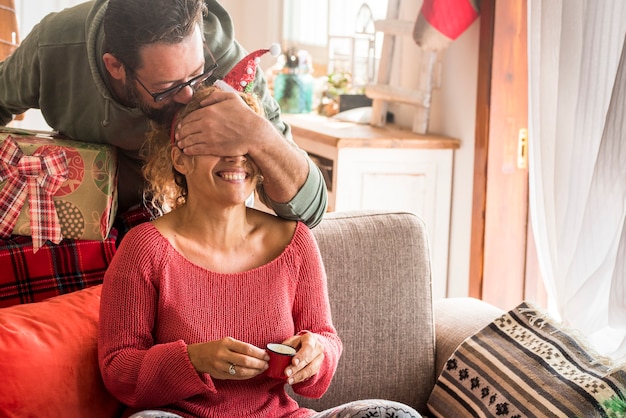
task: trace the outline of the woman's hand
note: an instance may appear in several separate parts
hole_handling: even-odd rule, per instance
[[[301,382],[318,373],[321,367],[324,357],[324,347],[319,341],[316,335],[310,332],[305,332],[300,335],[293,336],[282,343],[294,347],[298,350],[292,361],[292,366],[288,367],[285,372],[288,377],[288,381],[289,385]]]
[[[187,348],[190,360],[198,372],[203,373],[208,373],[212,378],[221,379],[244,380],[254,377],[264,372],[268,367],[269,356],[264,350],[250,344],[228,337],[219,340],[202,343],[190,344]]]

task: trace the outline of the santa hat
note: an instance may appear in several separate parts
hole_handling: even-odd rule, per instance
[[[262,55],[269,52],[272,56],[277,57],[281,51],[280,44],[274,43],[267,49],[260,49],[251,53],[245,57],[238,63],[231,70],[224,78],[223,80],[216,80],[215,85],[223,90],[231,90],[233,89],[238,92],[250,92],[253,87],[253,83],[256,73],[257,66]],[[225,85],[232,87],[230,88],[226,87]]]

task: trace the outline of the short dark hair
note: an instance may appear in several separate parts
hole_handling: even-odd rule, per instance
[[[203,0],[109,0],[104,17],[105,51],[112,54],[131,72],[135,72],[141,65],[139,52],[142,46],[158,42],[174,44],[182,42],[186,37],[192,34],[196,25],[203,30],[202,17],[206,12],[207,8]]]

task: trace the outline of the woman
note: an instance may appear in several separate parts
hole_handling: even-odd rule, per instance
[[[317,245],[310,231],[303,223],[288,221],[245,206],[245,202],[262,179],[254,162],[247,156],[219,157],[207,155],[188,156],[172,144],[173,133],[155,130],[148,140],[146,150],[148,161],[144,170],[153,204],[163,213],[158,219],[135,227],[128,232],[106,274],[103,285],[99,334],[99,362],[106,388],[129,407],[125,416],[135,413],[134,417],[160,416],[205,417],[306,417],[315,416],[315,412],[298,406],[285,392],[285,383],[290,384],[295,393],[309,397],[321,397],[329,386],[343,348],[332,323],[324,269]],[[285,380],[265,376],[269,358],[263,347],[274,342],[282,342],[298,350],[285,372]],[[212,87],[199,90],[177,120],[199,106],[202,99],[214,94],[225,100],[239,100],[242,111],[251,111],[240,96],[259,112],[252,96],[215,91]],[[343,406],[317,416],[345,416],[352,406]]]

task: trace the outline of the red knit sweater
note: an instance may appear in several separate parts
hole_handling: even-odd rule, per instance
[[[99,364],[106,387],[124,403],[132,407],[129,412],[144,409],[161,409],[177,413],[185,417],[309,417],[312,411],[299,407],[284,391],[284,382],[261,375],[245,381],[211,379],[210,375],[197,373],[187,355],[187,344],[220,339],[227,336],[262,347],[271,342],[280,342],[302,330],[308,330],[317,334],[325,348],[325,360],[318,374],[306,381],[292,386],[295,392],[306,397],[321,397],[328,388],[342,351],[342,346],[331,319],[325,273],[317,245],[309,229],[299,222],[291,242],[279,257],[263,266],[241,273],[217,273],[195,265],[178,253],[150,222],[135,227],[125,236],[105,276],[102,293],[99,333]]]

